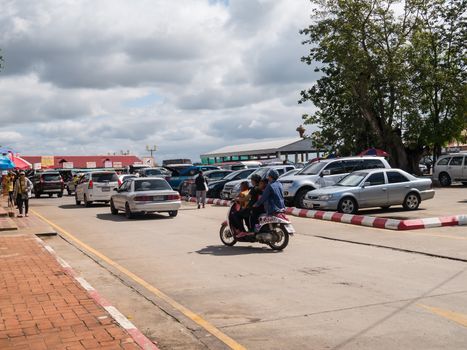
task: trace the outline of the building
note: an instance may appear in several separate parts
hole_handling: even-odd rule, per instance
[[[63,168],[67,169],[76,168],[86,169],[93,168],[124,168],[131,165],[143,164],[143,161],[138,157],[131,155],[101,155],[99,156],[23,156],[22,158],[32,164],[35,169],[58,169]]]
[[[274,158],[278,159],[291,161],[296,163],[308,161],[311,155],[317,152],[313,148],[311,139],[295,138],[290,139],[280,139],[248,144],[228,146],[200,155],[201,159],[204,164],[212,164],[224,162],[256,160],[265,160]]]

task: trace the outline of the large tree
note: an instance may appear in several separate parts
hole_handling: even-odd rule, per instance
[[[322,77],[309,89],[301,92],[301,102],[312,101],[317,109],[313,114],[304,116],[307,123],[317,123],[322,129],[322,134],[327,144],[334,144],[341,154],[354,153],[369,145],[383,148],[390,153],[392,165],[414,172],[418,172],[418,163],[423,153],[433,146],[443,144],[459,134],[466,125],[465,104],[465,37],[465,20],[461,18],[465,13],[466,1],[417,1],[311,0],[313,7],[312,24],[301,32],[308,37],[303,43],[311,46],[309,55],[301,59],[322,73]],[[427,57],[436,50],[437,61]],[[426,84],[430,78],[433,84]],[[432,106],[436,99],[437,107]]]

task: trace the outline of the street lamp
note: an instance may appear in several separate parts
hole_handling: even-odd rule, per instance
[[[146,149],[149,153],[150,151],[151,158],[153,158],[153,153],[157,151],[157,147],[158,146],[154,145],[152,147],[148,145],[146,145]]]

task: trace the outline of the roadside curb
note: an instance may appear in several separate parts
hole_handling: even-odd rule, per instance
[[[117,323],[124,329],[125,329],[138,346],[139,346],[144,350],[159,350],[159,348],[149,339],[131,322],[117,309],[113,306],[105,298],[100,295],[98,291],[91,286],[84,278],[80,277],[68,263],[57,255],[53,248],[48,245],[38,237],[34,239],[48,251],[55,259],[66,273],[76,281],[81,287],[85,289],[92,299],[99,305],[104,308]]]
[[[286,211],[287,214],[298,217],[315,219],[370,227],[382,229],[395,230],[397,231],[423,229],[450,226],[460,226],[467,225],[467,214],[451,216],[417,219],[410,219],[402,220],[360,215],[344,214],[336,212],[311,210],[307,209],[301,209],[287,206]],[[222,206],[229,206],[232,201],[226,200],[208,198],[206,203]],[[190,202],[196,202],[196,198],[190,197],[185,197],[185,201]]]

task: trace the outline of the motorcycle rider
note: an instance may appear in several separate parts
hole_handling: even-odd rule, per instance
[[[272,216],[278,213],[281,213],[285,211],[285,205],[282,184],[277,180],[279,177],[279,173],[273,169],[268,172],[268,178],[269,182],[264,191],[260,199],[255,203],[253,207],[257,208],[264,205],[267,216]],[[251,224],[258,224],[258,221]]]

